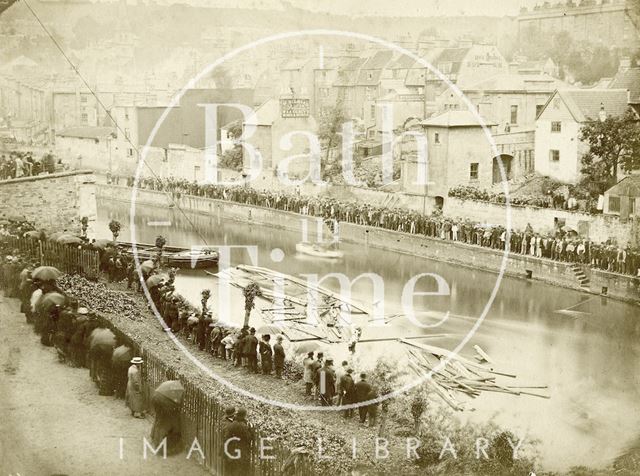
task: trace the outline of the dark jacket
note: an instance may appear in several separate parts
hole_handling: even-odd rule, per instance
[[[360,402],[367,401],[372,390],[371,385],[367,381],[361,380],[355,384],[355,392],[356,402]]]
[[[243,341],[243,353],[246,355],[256,355],[257,351],[258,339],[253,334],[249,334]]]
[[[280,365],[284,364],[285,356],[285,354],[284,349],[282,345],[278,343],[277,343],[273,346],[274,356],[274,361],[276,365]]]

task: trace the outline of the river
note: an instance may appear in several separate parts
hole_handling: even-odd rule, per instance
[[[600,467],[608,464],[638,436],[640,425],[640,314],[638,306],[537,282],[505,277],[486,318],[462,352],[471,357],[474,343],[480,345],[498,365],[516,374],[521,385],[548,385],[549,399],[486,392],[471,402],[476,411],[462,415],[472,421],[486,421],[490,419],[524,437],[538,440],[543,467],[548,470],[564,470],[577,465]],[[427,343],[453,349],[471,328],[482,311],[496,282],[495,274],[435,261],[349,244],[340,245],[346,257],[337,263],[296,256],[295,245],[301,239],[297,233],[231,221],[223,222],[216,218],[186,212],[188,219],[176,209],[139,206],[136,213],[137,241],[152,243],[158,234],[164,235],[171,246],[207,245],[257,245],[258,264],[297,276],[308,273],[342,272],[352,279],[363,273],[376,273],[384,279],[384,308],[387,315],[399,312],[402,289],[412,277],[422,273],[436,273],[445,279],[450,289],[449,296],[417,296],[414,300],[415,309],[450,312],[451,317],[432,329],[420,329],[405,318],[395,318],[389,328],[365,328],[364,336],[414,335],[419,333],[446,334]],[[130,241],[129,204],[99,201],[98,237],[111,237],[107,224],[113,217],[124,226],[120,239]],[[177,289],[196,303],[201,289],[210,288],[216,298],[216,280],[197,270],[181,270],[177,280]],[[358,351],[364,354],[385,354],[392,358],[399,347],[387,344],[366,344]],[[353,298],[372,303],[372,285],[364,278],[353,286]],[[283,249],[286,258],[277,264],[270,260],[270,251],[276,248]],[[434,291],[434,282],[424,279],[416,287],[416,291]],[[234,264],[249,262],[248,254],[240,251],[232,255]],[[237,320],[241,321],[243,304],[237,295]],[[434,317],[420,322],[435,324],[439,318]],[[327,281],[326,286],[338,289],[337,284]]]

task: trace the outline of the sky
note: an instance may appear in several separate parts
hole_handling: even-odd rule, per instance
[[[531,7],[538,3],[542,3],[542,0],[155,0],[164,3],[189,3],[193,5],[202,6],[232,8],[237,7],[241,8],[282,9],[285,3],[312,11],[325,12],[347,15],[407,16],[447,16],[470,15],[486,15],[493,16],[516,15],[523,5]],[[549,0],[554,4],[561,0]]]
[[[516,15],[523,5],[530,7],[540,2],[536,0],[395,0],[324,0],[320,1],[314,0],[287,0],[294,5],[317,11],[326,11],[343,14],[353,14],[357,15],[368,14],[396,16],[400,14],[404,16],[465,15],[489,15],[493,16]]]

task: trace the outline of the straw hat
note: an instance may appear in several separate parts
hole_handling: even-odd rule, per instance
[[[88,314],[89,311],[88,310],[86,307],[79,307],[77,311],[78,314],[84,315]]]
[[[130,362],[133,364],[142,364],[144,362],[142,358],[140,357],[133,357]]]

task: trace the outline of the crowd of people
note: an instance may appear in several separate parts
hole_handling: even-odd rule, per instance
[[[379,227],[400,232],[415,234],[499,250],[506,249],[508,235],[510,252],[571,263],[579,263],[612,272],[640,276],[640,250],[627,246],[620,246],[610,241],[597,243],[579,237],[575,231],[559,225],[553,232],[536,232],[529,223],[524,229],[507,231],[505,227],[498,225],[488,225],[464,219],[446,217],[437,211],[428,215],[405,209],[390,209],[359,202],[345,202],[329,197],[312,197],[294,193],[263,191],[241,186],[232,187],[198,183],[176,178],[140,178],[138,187],[172,193],[178,198],[184,194],[231,201],[294,212],[307,215],[362,225]],[[133,186],[134,180],[130,177],[126,179],[127,186]]]
[[[200,309],[195,308],[180,295],[175,292],[174,280],[175,275],[170,273],[167,280],[150,281],[156,269],[155,267],[143,276],[155,307],[164,321],[165,331],[181,336],[200,350],[226,363],[253,373],[273,376],[278,379],[285,379],[285,364],[296,365],[287,359],[282,335],[277,335],[273,344],[272,335],[267,333],[258,335],[255,328],[245,325],[240,329],[216,322],[204,301]],[[377,389],[369,384],[365,374],[361,373],[358,382],[354,382],[354,371],[347,361],[343,361],[341,367],[335,370],[333,358],[323,356],[323,352],[310,351],[302,363],[302,379],[305,385],[306,397],[324,406],[359,403],[368,401],[377,397]],[[369,417],[370,424],[375,425],[378,404],[370,404],[360,407],[360,420],[363,424]],[[352,417],[352,410],[344,410],[344,417]],[[355,341],[350,344],[349,351],[355,353]],[[115,263],[112,258],[107,263]],[[107,273],[111,265],[107,264]]]
[[[0,155],[0,180],[4,180],[39,175],[43,173],[55,173],[56,169],[56,159],[50,149],[42,158],[34,157],[32,152],[13,151]]]

